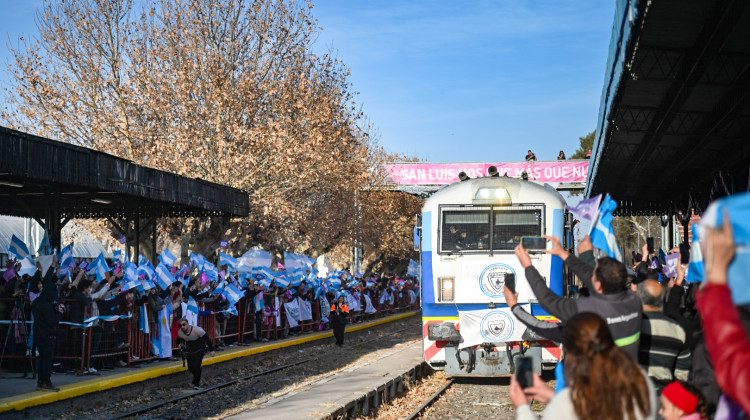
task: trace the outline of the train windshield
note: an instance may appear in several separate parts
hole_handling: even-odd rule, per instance
[[[542,233],[542,224],[541,209],[519,209],[517,210],[495,210],[493,213],[494,218],[493,231],[493,249],[498,250],[513,250],[520,242],[521,237],[526,236],[540,236]]]
[[[484,210],[475,207],[469,208],[442,209],[441,246],[441,252],[466,251],[505,250],[512,250],[520,243],[521,236],[538,236],[542,234],[542,209],[538,207],[525,207],[494,209],[488,207]]]

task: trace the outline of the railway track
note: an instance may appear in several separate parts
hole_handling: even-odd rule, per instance
[[[109,417],[111,420],[128,418],[153,412],[160,409],[187,401],[199,396],[206,394],[264,376],[269,375],[311,362],[327,356],[324,353],[316,357],[307,358],[252,374],[230,379],[198,391],[168,399],[161,402],[140,407]],[[382,345],[384,341],[387,337],[392,337],[414,328],[410,326],[382,334],[377,334],[377,337],[363,341],[351,344],[351,348],[359,348],[377,343]],[[335,374],[335,372],[328,375],[327,376]]]
[[[453,385],[454,381],[453,379],[449,379],[446,384],[437,391],[431,396],[409,415],[406,419],[411,420],[416,419],[422,416],[431,405],[435,402]]]

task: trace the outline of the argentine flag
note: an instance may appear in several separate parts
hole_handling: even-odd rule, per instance
[[[203,272],[207,275],[209,279],[213,281],[217,281],[219,277],[219,272],[217,268],[211,263],[209,262],[205,262],[203,266]]]
[[[156,274],[154,280],[159,286],[162,290],[166,290],[170,285],[176,281],[174,277],[173,277],[169,268],[163,261],[156,267],[155,274]]]
[[[88,268],[87,274],[91,275],[92,274],[96,276],[98,282],[102,282],[106,277],[106,272],[110,270],[104,258],[103,253],[101,253],[97,258]]]
[[[233,284],[229,282],[224,289],[222,294],[226,297],[229,302],[229,306],[234,306],[244,295],[245,291],[241,291]]]
[[[44,236],[38,248],[37,255],[51,255],[52,251],[48,234],[45,232]]]
[[[300,275],[294,275],[290,277],[290,285],[294,287],[296,287],[300,286],[304,278]]]
[[[705,278],[705,266],[703,261],[702,252],[699,241],[700,241],[699,233],[697,224],[693,224],[692,230],[693,232],[693,241],[691,245],[689,265],[686,280],[688,282],[702,282]]]
[[[420,272],[420,270],[421,272],[419,263],[411,259],[410,260],[407,271],[407,275],[409,275],[415,277],[419,277]]]
[[[131,262],[127,262],[125,265],[125,272],[124,270],[126,282],[127,281],[138,281],[138,268],[135,264]]]
[[[217,294],[222,294],[224,290],[225,286],[225,281],[221,281],[210,294],[212,295]]]
[[[739,193],[717,200],[709,205],[702,217],[699,227],[701,237],[706,238],[705,229],[722,226],[726,223],[725,212],[729,213],[735,247],[735,256],[729,266],[728,273],[728,282],[734,303],[738,305],[745,305],[750,304],[750,289],[748,285],[747,275],[750,271],[750,193]]]
[[[187,312],[189,312],[197,316],[199,311],[197,303],[191,295],[188,300],[187,308]]]
[[[337,276],[336,277],[330,278],[328,280],[329,288],[332,289],[337,290],[341,288],[342,282],[341,278]]]
[[[141,264],[143,265],[139,265],[137,269],[137,273],[139,276],[142,275],[146,276],[148,279],[152,279],[155,277],[155,273],[153,269],[148,265],[146,264]]]
[[[168,267],[170,267],[174,265],[177,259],[169,250],[168,248],[164,250],[162,254],[158,257],[162,263],[163,263]]]
[[[256,312],[264,309],[264,292],[262,291],[260,292],[254,296],[253,300]]]
[[[32,277],[38,270],[35,261],[29,256],[28,256],[20,260],[21,266],[17,273],[20,277],[27,274]]]
[[[23,241],[14,235],[12,235],[11,241],[8,247],[8,253],[14,256],[19,261],[24,259],[30,255],[29,249]]]
[[[192,253],[190,255],[190,262],[196,266],[198,270],[203,270],[203,267],[206,262],[205,258],[202,254]]]
[[[220,252],[220,265],[225,265],[227,266],[227,270],[231,273],[233,273],[237,272],[238,263],[237,259],[229,255],[222,252],[221,254]]]
[[[318,299],[321,295],[325,295],[328,289],[327,288],[325,284],[321,284],[320,286],[315,288],[315,299]]]
[[[273,281],[280,287],[285,288],[289,286],[290,282],[286,275],[282,274],[274,278]]]
[[[62,249],[58,259],[60,262],[59,277],[61,278],[68,274],[69,274],[70,268],[72,266],[75,264],[72,254],[73,242],[70,243],[70,244]]]
[[[149,334],[150,332],[149,320],[148,315],[148,311],[145,304],[140,306],[139,329],[145,334]]]
[[[259,273],[265,276],[267,279],[272,280],[279,274],[267,267],[262,267],[259,269]]]
[[[613,219],[613,213],[617,207],[617,203],[607,194],[603,200],[601,205],[592,224],[592,229],[590,236],[593,246],[602,250],[610,257],[622,262],[623,258],[622,253],[617,243],[612,223]]]
[[[142,278],[144,279],[141,279],[141,285],[139,286],[139,290],[146,291],[152,289],[156,287],[154,283],[150,279],[146,278]]]

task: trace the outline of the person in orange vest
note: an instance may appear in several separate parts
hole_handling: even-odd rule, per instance
[[[340,347],[343,346],[344,341],[345,327],[349,320],[349,309],[343,294],[340,294],[337,301],[331,306],[331,312],[330,314],[336,345]]]

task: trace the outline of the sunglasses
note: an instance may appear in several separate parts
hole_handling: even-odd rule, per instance
[[[181,323],[182,328],[183,327],[185,327],[189,324],[185,323]]]

